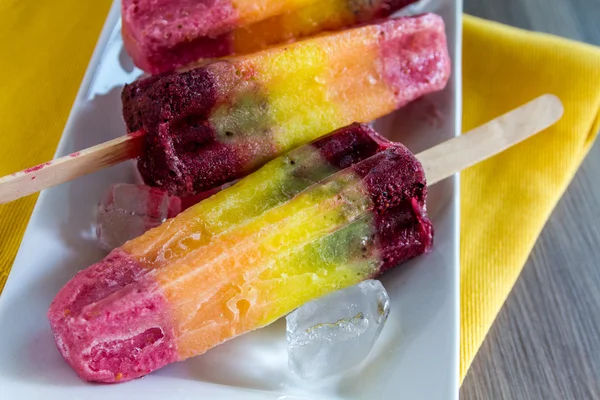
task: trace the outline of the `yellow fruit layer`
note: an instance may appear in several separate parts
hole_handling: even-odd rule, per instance
[[[310,299],[325,291],[355,283],[369,274],[368,264],[339,263],[339,258],[360,247],[349,243],[361,235],[342,235],[336,246],[323,246],[328,251],[319,251],[315,246],[350,223],[365,216],[371,204],[369,197],[365,195],[360,179],[347,170],[323,185],[316,185],[287,202],[215,238],[205,246],[151,273],[170,304],[178,345],[178,354],[183,358],[202,353],[212,347],[240,333],[263,326]],[[370,224],[364,223],[363,235],[367,241]],[[311,281],[312,285],[296,286]]]
[[[141,264],[150,269],[157,268],[174,259],[179,258],[207,244],[213,237],[243,222],[256,217],[264,212],[285,201],[312,184],[336,172],[335,168],[322,158],[319,150],[308,144],[270,162],[254,173],[232,186],[195,205],[178,216],[147,232],[143,235],[122,245],[123,250],[140,260]]]

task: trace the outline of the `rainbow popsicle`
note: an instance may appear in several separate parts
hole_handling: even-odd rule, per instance
[[[222,57],[233,54],[246,54],[260,50],[272,45],[294,40],[328,30],[335,30],[385,17],[416,0],[306,0],[282,1],[264,0],[259,2],[240,0],[218,1],[209,4],[205,1],[158,1],[122,0],[123,27],[122,32],[126,48],[137,66],[146,71],[155,74],[172,70],[204,58]]]
[[[428,251],[431,247],[433,231],[425,212],[426,185],[422,167],[410,152],[400,144],[391,144],[374,139],[360,157],[347,152],[335,163],[327,156],[341,141],[330,139],[330,146],[309,145],[303,150],[315,150],[309,159],[320,160],[309,172],[293,163],[301,153],[291,153],[276,160],[229,188],[189,209],[171,221],[114,251],[104,260],[81,272],[62,289],[53,302],[48,314],[59,350],[83,379],[102,382],[119,382],[142,376],[167,364],[197,355],[231,338],[269,324],[307,301],[381,273],[403,261]],[[166,233],[176,225],[194,231],[189,237],[175,239],[186,249],[165,261],[153,249],[173,250]],[[277,172],[272,179],[280,190],[271,204],[264,208],[261,182],[267,172]],[[235,209],[229,202],[244,206],[243,216],[221,212]],[[336,173],[328,175],[344,165],[370,155],[374,155]],[[356,137],[362,142],[367,128],[355,126]],[[326,180],[309,185],[327,174]],[[254,196],[249,189],[256,185]]]
[[[171,64],[174,57],[180,57],[188,50],[187,43],[202,41],[204,46],[214,47],[214,53],[218,55],[220,43],[213,39],[240,26],[249,24],[317,2],[317,0],[151,0],[122,0],[122,33],[127,50],[140,68],[156,73]]]
[[[124,116],[129,132],[146,131],[146,151],[137,164],[147,185],[160,187],[177,196],[191,196],[244,176],[269,160],[291,149],[353,122],[367,122],[386,114],[425,94],[444,88],[449,78],[450,64],[442,19],[433,13],[416,17],[396,19],[330,34],[244,56],[209,63],[184,72],[159,75],[126,86],[123,93]]]
[[[84,304],[100,300],[132,283],[137,277],[164,266],[171,260],[180,258],[210,242],[213,237],[257,216],[270,209],[285,202],[314,183],[394,145],[370,128],[359,124],[353,124],[323,137],[311,143],[296,149],[270,162],[254,173],[231,187],[192,207],[175,219],[170,220],[142,236],[127,243],[120,249],[115,250],[107,259],[85,270],[69,283],[69,289],[63,289],[62,293],[69,292],[70,304],[64,307],[63,316],[76,315]],[[69,361],[84,379],[95,380],[93,376],[76,362]],[[132,264],[126,260],[136,260]],[[62,340],[57,335],[57,343]]]

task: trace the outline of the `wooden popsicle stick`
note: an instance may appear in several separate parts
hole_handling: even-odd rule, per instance
[[[424,166],[427,179],[430,185],[450,176],[459,171],[492,156],[550,126],[561,118],[563,111],[562,102],[554,95],[544,95],[459,137],[454,138],[416,155]],[[28,195],[136,157],[142,154],[144,142],[144,132],[136,132],[113,140],[25,170],[0,179],[0,204],[15,200]]]
[[[144,143],[144,131],[139,131],[118,138],[60,158],[32,167],[5,177],[0,178],[0,205],[37,192],[117,164],[126,160],[137,157],[142,154]]]
[[[423,164],[428,185],[432,185],[458,172],[497,154],[547,128],[557,122],[562,116],[564,111],[562,103],[555,95],[546,94],[460,136],[444,142],[416,155],[417,159]]]

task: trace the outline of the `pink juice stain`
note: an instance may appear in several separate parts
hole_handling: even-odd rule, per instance
[[[145,130],[141,129],[136,131],[128,133],[127,136],[129,136],[133,138],[136,138],[144,136],[146,134]]]
[[[25,173],[30,173],[38,171],[51,164],[51,162],[48,162],[41,164],[24,170]]]

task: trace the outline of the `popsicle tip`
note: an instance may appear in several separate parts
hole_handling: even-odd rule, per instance
[[[550,109],[551,109],[552,113],[556,117],[556,121],[560,120],[564,114],[564,105],[560,98],[557,95],[548,93],[541,96],[547,104]]]

